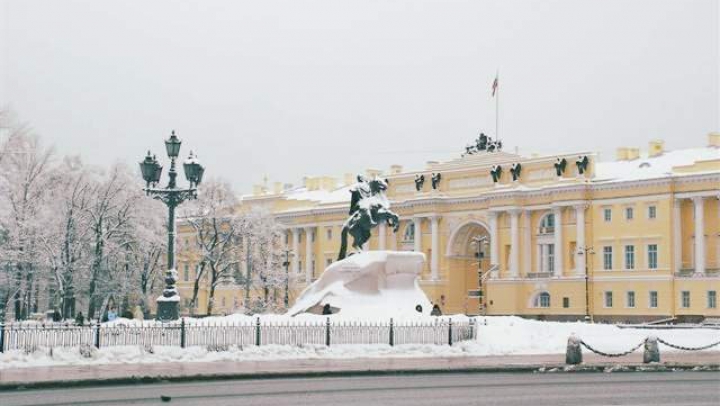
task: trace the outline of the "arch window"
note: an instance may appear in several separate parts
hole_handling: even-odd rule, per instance
[[[549,234],[554,232],[555,222],[554,213],[547,213],[541,220],[539,227],[538,234]]]
[[[550,307],[551,299],[550,294],[547,292],[542,292],[537,295],[536,296],[533,305],[537,308],[548,308]]]

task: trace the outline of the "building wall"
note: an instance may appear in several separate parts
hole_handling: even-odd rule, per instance
[[[633,321],[680,317],[719,317],[718,307],[708,307],[708,291],[720,292],[720,206],[718,188],[720,173],[705,162],[699,164],[697,174],[687,164],[680,175],[661,178],[637,179],[606,183],[594,181],[595,166],[593,155],[589,172],[581,177],[572,163],[578,155],[567,155],[568,171],[558,179],[552,165],[556,157],[525,159],[520,181],[513,182],[507,169],[498,185],[487,179],[489,168],[499,161],[509,169],[509,163],[524,158],[504,153],[436,165],[423,172],[427,180],[422,192],[415,191],[414,179],[416,172],[391,174],[388,195],[401,222],[398,232],[385,228],[385,249],[412,250],[416,244],[403,239],[406,228],[419,217],[421,227],[414,233],[428,259],[422,271],[420,284],[432,302],[439,304],[445,313],[516,315],[541,318],[572,319],[589,316],[600,321]],[[306,263],[315,259],[312,280],[318,278],[329,261],[335,261],[340,244],[341,227],[347,215],[347,202],[330,203],[286,201],[279,195],[247,200],[244,205],[270,204],[279,221],[287,227],[289,248],[296,247],[297,260],[301,263],[293,288],[294,295],[310,283],[304,279]],[[493,215],[497,215],[497,230],[490,243],[497,245],[498,258],[484,258],[480,265],[466,246],[470,235],[462,232],[464,226],[473,225],[473,233],[491,233]],[[698,200],[702,204],[705,271],[699,273],[695,256],[696,244],[695,213]],[[555,246],[555,263],[563,272],[541,273],[539,242]],[[555,221],[555,228],[561,230],[561,245],[555,245],[556,231],[544,234],[538,232],[543,217],[559,211],[561,217]],[[490,273],[484,288],[486,308],[480,309],[480,300],[468,293],[478,289],[478,275],[490,271],[495,263],[498,271]],[[439,171],[444,175],[438,190],[430,189],[430,171]],[[534,299],[543,291],[550,294],[549,307],[537,307]],[[374,229],[368,249],[380,249],[380,227]],[[624,259],[627,245],[634,248],[634,266],[629,270]],[[612,247],[612,269],[604,269],[604,247]],[[242,295],[230,289],[222,294],[227,303]],[[649,266],[649,245],[657,248],[655,266]],[[513,244],[512,218],[517,215],[517,244]],[[682,291],[690,292],[690,306],[683,307]],[[306,240],[314,232],[315,236],[310,253],[306,252]],[[433,246],[433,218],[437,219],[437,245]],[[613,292],[613,305],[606,307],[605,292]],[[657,306],[651,308],[649,294],[657,291]],[[516,273],[512,268],[513,249],[517,250]],[[627,302],[628,292],[634,292],[634,307]],[[184,298],[189,285],[181,282],[180,287]],[[605,220],[605,210],[611,210],[611,220]],[[578,213],[584,213],[584,221],[578,225]],[[676,204],[680,205],[677,231]],[[231,308],[227,306],[218,312],[230,312]],[[432,268],[433,256],[437,262],[437,269]],[[627,218],[627,210],[632,210],[632,219]],[[461,247],[462,255],[455,253]]]

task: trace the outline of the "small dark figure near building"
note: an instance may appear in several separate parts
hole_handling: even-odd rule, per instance
[[[81,326],[85,325],[84,324],[85,319],[83,314],[81,311],[77,313],[75,317],[75,321],[76,325]]]
[[[415,182],[416,187],[416,191],[420,191],[422,190],[425,179],[424,175],[420,174],[421,175],[416,175]]]
[[[416,305],[415,309],[418,313],[422,313],[423,309],[421,305],[419,304],[417,305]]]
[[[566,168],[567,162],[568,161],[564,158],[557,158],[557,159],[554,165],[555,167],[557,176],[560,177],[564,174]]]
[[[62,316],[59,310],[56,308],[53,313],[52,320],[53,318],[53,322],[58,322],[62,321]]]
[[[330,304],[325,304],[323,308],[322,315],[332,315],[332,310]]]
[[[441,180],[441,174],[439,173],[433,173],[431,179],[432,188],[433,190],[437,190],[439,188],[439,184]]]
[[[587,168],[589,163],[589,159],[586,154],[585,156],[580,156],[576,162],[576,165],[578,169],[578,174],[583,175],[587,170]]]
[[[494,183],[498,183],[500,179],[502,172],[502,167],[499,165],[494,165],[491,170],[490,173],[492,177]]]
[[[442,312],[438,304],[434,304],[431,312],[431,316],[441,316],[442,314]]]
[[[478,137],[476,141],[476,149],[479,151],[485,151],[487,148],[489,137],[485,135],[485,134],[481,132]]]
[[[511,166],[510,171],[512,175],[513,181],[517,181],[519,180],[522,169],[522,167],[520,163],[515,163]]]

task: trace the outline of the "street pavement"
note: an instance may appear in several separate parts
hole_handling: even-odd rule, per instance
[[[690,372],[581,373],[451,373],[416,375],[393,375],[320,378],[293,378],[254,380],[237,380],[150,384],[9,391],[0,392],[0,406],[35,405],[52,406],[65,405],[245,405],[263,406],[294,405],[359,405],[392,406],[491,405],[576,406],[612,405],[695,406],[720,404],[720,372]],[[164,402],[160,396],[170,397]]]
[[[205,379],[227,379],[281,377],[340,376],[351,374],[459,372],[477,372],[482,371],[503,372],[562,369],[566,367],[564,354],[547,354],[543,355],[516,355],[473,357],[438,357],[339,359],[313,359],[250,361],[235,362],[229,361],[205,362],[86,365],[0,369],[0,390],[23,386],[31,388],[65,385],[95,385],[101,383],[123,384],[141,380],[147,381]],[[661,364],[646,365],[642,363],[642,353],[638,352],[619,358],[606,358],[591,354],[584,353],[584,368],[606,369],[619,365],[637,368],[671,368],[679,366],[684,369],[711,366],[720,370],[720,351],[703,351],[699,352],[665,352],[661,354]]]

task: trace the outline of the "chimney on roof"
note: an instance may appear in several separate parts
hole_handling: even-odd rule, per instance
[[[264,194],[265,194],[265,189],[263,185],[259,184],[254,184],[253,187],[253,196],[260,196]]]
[[[399,174],[401,173],[403,169],[402,165],[391,165],[390,170],[390,174],[393,175]]]
[[[708,134],[708,145],[709,147],[713,147],[720,148],[720,132],[713,132]]]
[[[660,140],[653,140],[649,142],[648,155],[650,157],[656,157],[663,154],[664,152],[664,141]]]
[[[273,193],[276,194],[282,194],[283,190],[283,186],[282,182],[274,182],[273,187]]]
[[[352,173],[345,173],[343,178],[343,182],[344,186],[347,186],[351,185],[355,183],[356,175]]]
[[[617,151],[616,157],[618,161],[628,161],[638,159],[640,153],[639,148],[633,147],[619,147]]]

